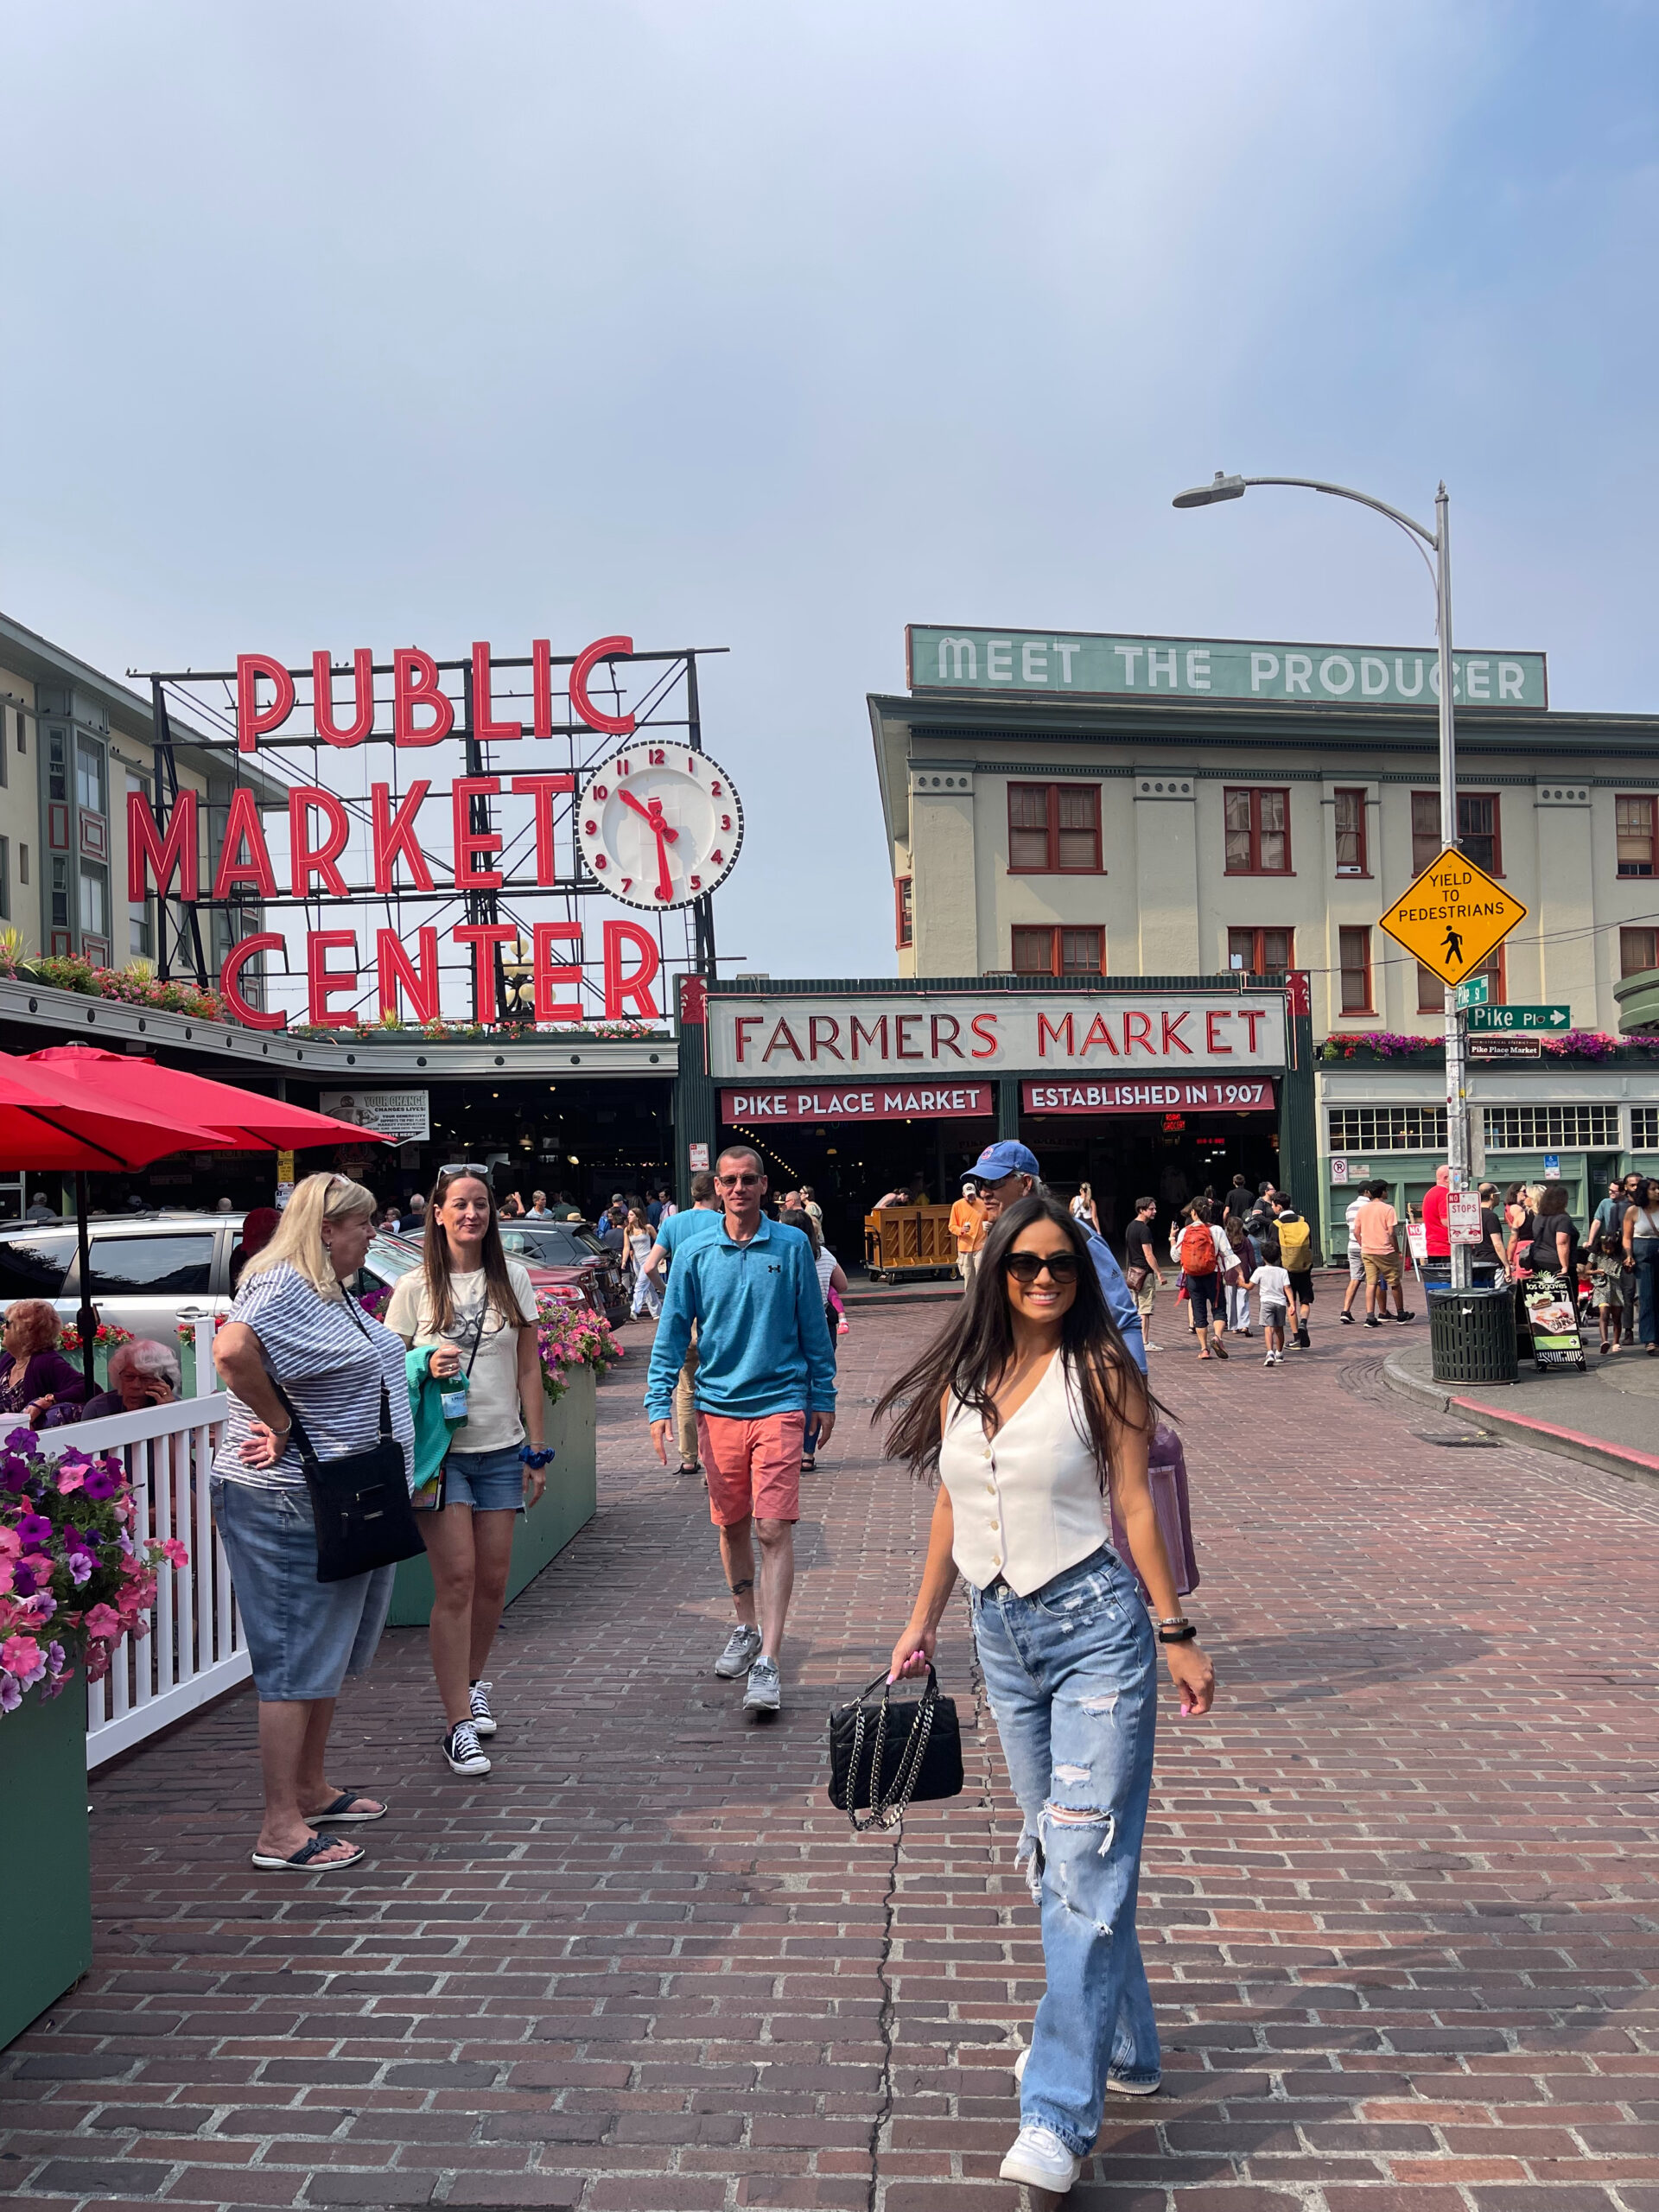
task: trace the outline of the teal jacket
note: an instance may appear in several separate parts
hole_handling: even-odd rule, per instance
[[[412,1497],[435,1483],[449,1446],[454,1429],[462,1424],[447,1420],[441,1403],[446,1384],[430,1373],[430,1360],[435,1345],[410,1349],[406,1354],[406,1376],[414,1427],[413,1469],[410,1484]]]

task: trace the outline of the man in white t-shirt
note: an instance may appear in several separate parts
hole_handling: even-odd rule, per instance
[[[1364,1282],[1364,1272],[1356,1218],[1359,1208],[1366,1200],[1366,1189],[1361,1185],[1347,1205],[1344,1217],[1347,1232],[1347,1255],[1350,1276],[1339,1318],[1343,1325],[1353,1325],[1352,1308]]]

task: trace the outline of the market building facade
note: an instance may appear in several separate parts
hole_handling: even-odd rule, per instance
[[[1138,977],[1301,978],[1311,1019],[1318,1166],[1311,1170],[1328,1248],[1356,1179],[1386,1176],[1402,1199],[1420,1198],[1445,1149],[1441,984],[1381,933],[1377,918],[1440,849],[1433,655],[1421,651],[916,626],[907,633],[908,693],[871,695],[868,706],[892,873],[899,972],[917,985],[971,975],[1093,989]],[[1492,1004],[1553,1003],[1578,1051],[1478,1063],[1470,1080],[1484,1172],[1502,1180],[1560,1174],[1582,1218],[1605,1177],[1632,1164],[1659,1173],[1659,1063],[1640,1042],[1659,1022],[1659,717],[1554,711],[1541,654],[1493,652],[1457,656],[1463,847],[1529,909],[1528,919],[1481,970]],[[1273,1128],[1222,1125],[1204,1148],[1190,1127],[1159,1132],[1171,1189],[1255,1174]],[[1148,1158],[1143,1129],[1079,1113],[1063,1156],[1069,1173],[1114,1185],[1119,1216]]]

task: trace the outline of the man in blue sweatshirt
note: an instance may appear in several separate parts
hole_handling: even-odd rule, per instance
[[[760,1205],[768,1186],[760,1154],[741,1146],[721,1153],[715,1166],[722,1210],[718,1229],[688,1243],[677,1254],[650,1359],[645,1407],[657,1453],[665,1465],[676,1382],[696,1324],[699,1357],[695,1385],[700,1453],[738,1624],[714,1669],[725,1680],[747,1674],[746,1710],[775,1715],[781,1704],[779,1658],[793,1580],[793,1527],[799,1516],[800,1460],[830,1437],[835,1421],[834,1356],[811,1249],[804,1234],[765,1218]],[[758,1585],[753,1546],[758,1539],[760,1554]]]

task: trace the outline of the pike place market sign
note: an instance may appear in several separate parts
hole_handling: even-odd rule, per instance
[[[1286,1065],[1283,998],[1275,993],[1235,993],[1220,988],[1211,994],[988,994],[978,1000],[970,990],[942,995],[711,997],[709,1005],[710,1071],[716,1078],[754,1090],[811,1082],[848,1086],[880,1077],[906,1082],[969,1082],[1001,1071],[1109,1071],[1115,1073],[1274,1071]]]
[[[1438,661],[1433,648],[1310,645],[1010,628],[1000,630],[911,625],[906,631],[907,674],[912,693],[942,690],[1041,696],[1096,696],[1389,707],[1433,702],[1439,696]],[[1454,699],[1459,705],[1544,709],[1548,705],[1547,657],[1539,652],[1462,652],[1454,656]]]

